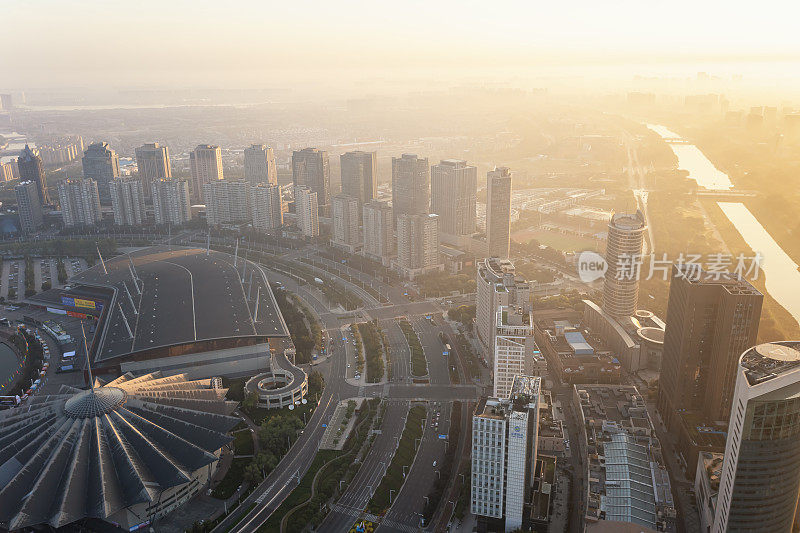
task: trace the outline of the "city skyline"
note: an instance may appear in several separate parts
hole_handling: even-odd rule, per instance
[[[166,531],[252,533],[256,531],[556,533],[796,531],[800,525],[800,129],[800,6],[770,0],[757,5],[680,0],[662,5],[630,1],[545,4],[510,0],[491,6],[472,0],[367,4],[353,0],[301,3],[113,0],[101,4],[8,0],[0,9],[7,22],[0,37],[0,482],[0,530]]]

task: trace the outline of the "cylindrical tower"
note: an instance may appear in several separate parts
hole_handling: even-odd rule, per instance
[[[747,350],[741,357],[738,370],[713,528],[713,532],[768,531],[776,533],[792,531],[800,486],[800,342],[785,341],[760,345]]]
[[[608,233],[605,258],[608,266],[605,276],[603,302],[603,310],[615,318],[622,318],[634,315],[638,301],[639,270],[637,266],[641,260],[644,233],[647,228],[643,213],[639,210],[634,214],[614,214],[608,224]]]

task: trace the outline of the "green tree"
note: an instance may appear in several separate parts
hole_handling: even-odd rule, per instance
[[[251,411],[257,407],[258,399],[258,395],[254,391],[250,393],[246,394],[244,399],[242,405],[243,410],[247,411]]]
[[[309,391],[322,391],[324,387],[324,379],[321,373],[317,371],[313,371],[308,375],[309,387]]]

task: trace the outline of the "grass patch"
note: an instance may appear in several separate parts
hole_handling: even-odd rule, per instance
[[[419,293],[424,297],[435,297],[448,296],[454,293],[460,293],[464,294],[476,291],[476,282],[474,273],[451,274],[448,272],[431,272],[419,276],[415,278],[415,283],[419,289]]]
[[[558,250],[578,252],[586,250],[601,251],[604,247],[604,242],[594,239],[542,229],[529,229],[512,233],[511,237],[514,242],[527,243],[534,240],[541,244]]]
[[[358,330],[365,350],[366,358],[366,378],[368,383],[376,383],[382,380],[384,372],[383,349],[379,329],[375,322],[368,322],[366,323],[358,324]]]
[[[251,460],[250,458],[234,458],[229,469],[226,474],[216,487],[212,490],[212,497],[219,499],[226,499],[232,496],[243,482],[244,471]]]
[[[424,352],[419,339],[411,324],[406,320],[401,320],[399,324],[407,340],[411,353],[412,376],[424,376],[428,374],[427,366],[427,362],[425,358]]]
[[[354,463],[355,454],[362,448],[370,427],[370,421],[377,412],[380,400],[375,399],[363,403],[362,407],[357,413],[356,428],[351,434],[342,450],[319,450],[309,468],[298,485],[258,531],[260,533],[279,533],[281,522],[287,513],[291,513],[287,518],[287,530],[293,533],[302,531],[308,526],[316,527],[321,523],[327,513],[321,509],[322,505],[336,495],[339,490],[340,481],[344,481],[343,492],[356,473],[359,465]],[[314,477],[318,475],[316,493],[312,499],[311,493]]]
[[[243,430],[238,432],[234,433],[234,449],[235,455],[253,455],[254,451],[254,445],[252,435],[249,430]]]
[[[373,514],[380,514],[386,511],[390,506],[390,491],[394,492],[394,497],[396,497],[403,483],[403,467],[411,465],[416,454],[415,440],[422,436],[424,420],[427,412],[423,406],[414,406],[409,411],[405,426],[398,447],[382,481],[367,506],[367,511]]]

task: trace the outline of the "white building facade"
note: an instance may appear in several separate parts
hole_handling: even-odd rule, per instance
[[[525,310],[531,310],[532,284],[517,275],[513,262],[507,259],[497,258],[487,258],[478,262],[476,280],[476,331],[479,343],[483,352],[483,356],[491,366],[493,365],[494,347],[494,336],[496,328],[496,313],[499,306],[510,306],[521,307]]]
[[[67,179],[58,183],[58,193],[62,216],[65,227],[84,226],[94,226],[101,218],[100,203],[97,182],[92,179]]]
[[[164,225],[168,224],[177,225],[183,224],[191,220],[191,207],[188,182],[184,180],[162,179],[153,182],[151,188],[155,221],[157,225]]]
[[[541,377],[518,375],[515,379],[507,398],[490,397],[479,403],[473,416],[472,442],[471,511],[482,521],[489,521],[488,529],[492,531],[500,529],[501,520],[507,533],[523,526],[523,511],[532,491],[533,467],[536,458],[541,387]]]
[[[520,308],[500,306],[496,313],[494,358],[494,385],[493,396],[498,397],[507,397],[510,393],[515,377],[519,375],[525,375],[542,377],[546,375],[546,362],[534,340],[534,328],[532,312],[530,310],[524,311]]]
[[[145,212],[144,193],[141,180],[130,178],[114,179],[109,184],[109,189],[114,219],[116,225],[130,226],[140,226],[145,220]]]
[[[264,231],[273,230],[283,225],[283,215],[285,208],[282,196],[282,187],[279,185],[262,184],[250,188],[250,198],[253,228]]]
[[[396,249],[393,228],[393,216],[392,209],[387,202],[374,200],[363,204],[363,252],[366,257],[380,262],[387,266],[390,262],[390,258],[395,255]]]
[[[305,187],[295,187],[295,206],[299,228],[305,237],[315,237],[319,236],[319,212],[317,192]]]
[[[216,180],[205,184],[203,191],[208,224],[212,226],[218,226],[222,224],[247,222],[251,220],[250,205],[251,186],[246,180]]]
[[[361,220],[359,202],[358,198],[342,194],[334,196],[332,200],[333,230],[333,244],[347,249],[352,253],[361,243],[361,236],[359,226]]]

